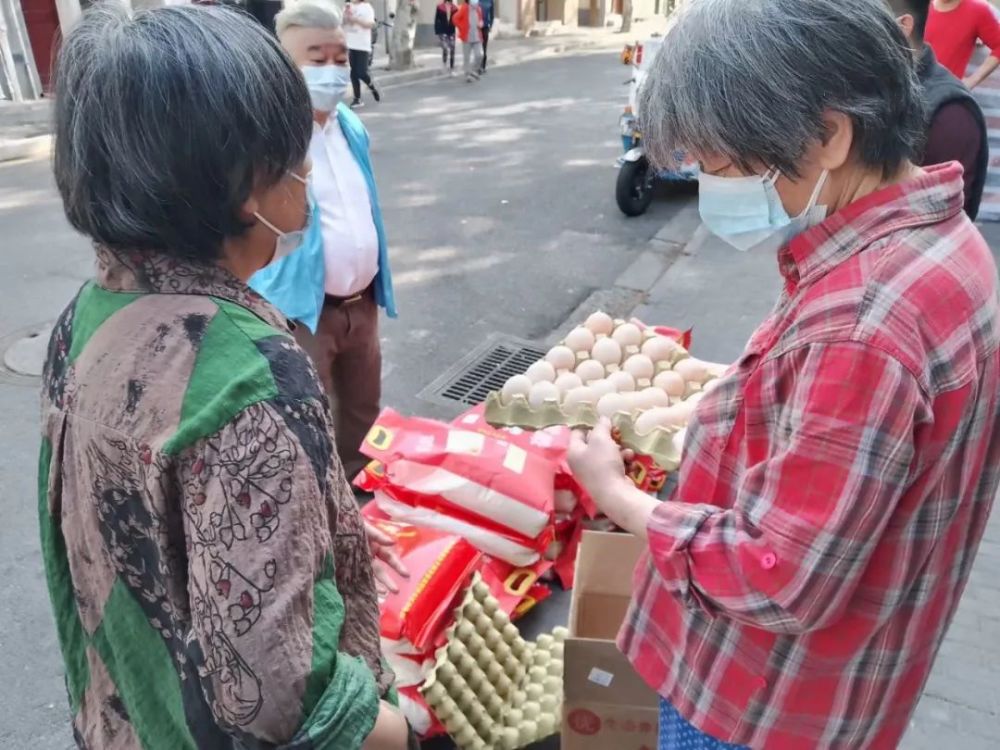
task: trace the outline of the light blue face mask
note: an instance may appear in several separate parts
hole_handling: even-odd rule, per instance
[[[819,178],[805,210],[796,217],[789,217],[775,188],[775,183],[780,173],[774,170],[766,174],[732,178],[716,176],[704,173],[699,174],[699,212],[702,220],[708,230],[738,250],[745,252],[755,248],[766,247],[777,251],[798,234],[822,222],[827,216],[827,206],[815,205],[829,175],[825,169]]]
[[[335,109],[350,81],[350,69],[346,66],[327,64],[329,65],[311,65],[303,66],[301,70],[311,97],[313,109],[322,112],[330,112]]]

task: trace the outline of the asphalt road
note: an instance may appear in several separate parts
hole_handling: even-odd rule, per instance
[[[443,371],[494,332],[529,339],[546,338],[593,291],[610,286],[676,207],[659,201],[644,218],[629,220],[620,215],[613,200],[614,161],[620,149],[616,122],[625,98],[625,71],[615,55],[604,52],[494,69],[478,86],[445,78],[388,91],[382,104],[361,111],[372,134],[374,159],[388,228],[401,317],[384,325],[384,402],[406,413],[443,416],[458,409],[424,402],[417,395]],[[58,650],[42,576],[36,518],[37,382],[0,375],[0,704],[0,748],[59,750],[72,746]],[[46,161],[0,164],[0,354],[13,339],[54,319],[91,270],[90,245],[66,226]]]

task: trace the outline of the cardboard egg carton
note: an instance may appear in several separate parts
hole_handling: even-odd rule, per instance
[[[492,425],[538,430],[557,425],[565,425],[575,429],[589,429],[597,425],[599,417],[595,409],[589,404],[576,404],[569,406],[553,401],[547,401],[539,407],[533,407],[524,396],[514,396],[506,405],[502,402],[499,394],[495,392],[489,394],[485,403],[485,418]],[[641,412],[620,412],[612,416],[611,421],[617,432],[622,446],[651,457],[666,471],[674,471],[679,467],[681,454],[677,439],[683,428],[657,427],[645,435],[636,430],[636,420]]]
[[[556,733],[560,722],[562,697],[563,645],[567,631],[559,627],[550,635],[541,635],[535,644],[524,640],[477,573],[455,613],[456,621],[447,632],[448,643],[436,652],[434,664],[421,690],[428,705],[444,726],[460,750],[516,750]]]

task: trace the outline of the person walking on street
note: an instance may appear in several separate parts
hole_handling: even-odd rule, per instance
[[[987,0],[932,0],[924,40],[934,51],[939,62],[971,90],[977,86],[993,73],[1000,64],[1000,23],[997,19],[994,9]],[[991,50],[991,54],[971,75],[967,75],[967,70],[977,42],[981,42]]]
[[[917,74],[923,89],[926,106],[927,137],[918,163],[922,166],[957,161],[963,165],[964,197],[964,210],[971,220],[975,220],[978,214],[989,165],[989,150],[987,126],[982,110],[967,88],[949,71],[938,62],[933,50],[924,41],[931,0],[889,0],[889,5],[907,36],[917,61]]]
[[[482,39],[482,61],[480,67],[480,72],[485,73],[487,68],[488,46],[491,31],[495,18],[495,0],[480,0],[480,5],[483,16]]]
[[[299,323],[294,336],[314,362],[333,409],[337,451],[349,479],[357,475],[367,462],[359,448],[380,411],[382,364],[379,331],[379,308],[396,317],[386,238],[369,151],[369,136],[359,118],[341,101],[348,53],[338,11],[333,5],[304,0],[288,6],[276,18],[277,39],[304,73],[312,100],[313,120],[309,149],[312,165],[310,181],[319,226],[293,254],[253,277],[250,285],[279,309]],[[301,273],[301,266],[309,261],[303,255],[316,259],[311,273]]]
[[[445,0],[437,5],[435,15],[435,33],[439,40],[442,51],[442,61],[444,69],[448,71],[450,75],[454,75],[455,41],[455,28],[453,17],[457,11],[455,4],[450,0]]]
[[[361,83],[365,84],[370,90],[376,102],[381,101],[381,95],[371,76],[370,65],[373,50],[372,31],[376,26],[374,8],[368,0],[353,0],[345,6],[343,25],[348,47],[353,97],[351,106],[355,108],[362,107],[361,90]]]
[[[463,69],[468,83],[479,79],[482,62],[482,45],[483,13],[478,0],[464,0],[453,19],[457,34],[462,43],[463,53]]]

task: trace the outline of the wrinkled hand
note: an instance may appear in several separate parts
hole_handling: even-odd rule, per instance
[[[608,506],[613,498],[615,489],[627,480],[625,470],[626,462],[633,458],[632,452],[621,448],[612,438],[610,421],[603,418],[594,429],[587,435],[579,431],[574,431],[568,453],[568,461],[574,476],[590,494],[598,508],[609,517],[614,517],[614,513],[609,511]]]
[[[395,550],[395,540],[390,535],[373,525],[366,522],[365,527],[373,560],[373,567],[377,591],[380,596],[390,593],[398,592],[399,588],[386,568],[390,568],[404,578],[409,578],[410,573]]]

